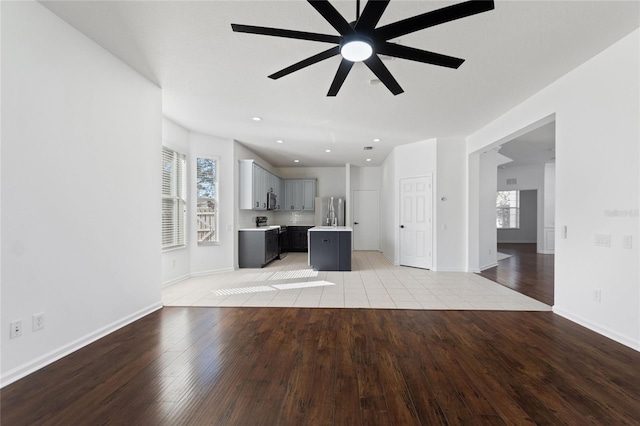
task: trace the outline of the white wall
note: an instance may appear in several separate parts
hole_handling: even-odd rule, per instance
[[[234,154],[234,140],[205,135],[190,131],[189,135],[190,153],[188,158],[189,180],[189,207],[188,211],[189,219],[188,242],[190,257],[190,275],[195,276],[233,270],[235,265],[234,261],[235,245],[234,217],[238,206],[234,191],[234,180],[236,165]],[[197,168],[196,161],[197,157],[218,158],[218,216],[219,234],[218,243],[211,245],[198,245],[196,235],[197,188],[196,181]]]
[[[396,227],[398,219],[396,215],[398,208],[398,188],[395,177],[396,161],[396,151],[392,150],[390,154],[384,160],[380,168],[380,200],[386,200],[387,202],[380,202],[380,232],[379,249],[385,257],[395,264],[397,263],[395,253],[397,228]]]
[[[543,252],[549,254],[555,253],[555,221],[556,179],[556,172],[555,163],[545,163],[544,180],[545,178],[544,187],[544,248]]]
[[[519,222],[517,228],[511,228],[497,229],[497,243],[537,243],[537,227],[538,213],[537,190],[521,190],[519,194]]]
[[[510,190],[537,190],[536,233],[537,253],[544,253],[544,234],[545,212],[545,164],[538,164],[536,165],[528,165],[517,167],[510,167],[503,169],[498,169],[497,175],[498,177],[497,186],[497,190],[503,191]],[[507,179],[517,179],[517,185],[507,185]]]
[[[2,2],[2,9],[2,265],[2,385],[7,384],[152,311],[161,307],[160,200],[161,93],[159,89],[36,2]],[[9,341],[9,321],[22,319],[23,336]],[[31,332],[31,316],[36,313],[45,313],[45,329]]]
[[[351,165],[351,190],[380,190],[381,182],[381,167],[362,167]]]
[[[466,141],[462,139],[437,139],[437,170],[435,178],[434,224],[434,234],[436,245],[434,252],[434,269],[440,271],[464,271],[466,267],[466,219],[465,215],[467,204],[467,200],[465,196],[466,182]]]
[[[462,271],[466,269],[466,220],[467,197],[465,197],[467,156],[466,151],[466,143],[464,139],[432,139],[396,147],[385,160],[380,168],[380,198],[381,202],[380,217],[380,249],[387,258],[395,264],[399,263],[399,187],[401,179],[429,175],[433,175],[433,241],[432,245],[433,259],[432,270],[451,271]]]
[[[482,270],[497,266],[497,252],[496,205],[497,177],[497,152],[494,148],[480,155],[479,160],[479,224],[479,236],[478,253],[479,269]]]
[[[183,280],[191,276],[191,265],[190,246],[185,247],[162,252],[162,266],[161,279],[164,286]],[[164,117],[162,123],[162,144],[171,149],[186,155],[189,160],[189,131]],[[187,167],[190,168],[190,162]]]
[[[568,238],[563,240],[556,232],[555,249],[555,312],[631,347],[640,349],[640,285],[638,198],[640,186],[640,129],[637,122],[640,112],[640,29],[632,33],[468,138],[468,154],[507,138],[533,123],[555,114],[556,124],[556,225],[568,227]],[[594,234],[611,234],[611,248],[594,246]],[[631,234],[634,244],[632,249],[622,248],[622,238]],[[601,290],[601,302],[595,301],[593,295],[595,289]],[[615,216],[607,213],[612,211],[618,212]]]
[[[382,209],[380,216],[381,228],[380,249],[387,258],[395,264],[399,263],[399,194],[398,190],[401,179],[422,176],[435,175],[437,158],[437,139],[431,139],[395,147],[383,164],[381,175],[382,179],[381,192],[381,200],[387,200],[389,203],[381,203]]]

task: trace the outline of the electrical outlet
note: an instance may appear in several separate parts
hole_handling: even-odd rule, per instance
[[[33,322],[32,323],[32,331],[38,331],[43,329],[45,324],[44,323],[44,313],[37,313],[39,314],[34,314],[32,318]]]
[[[600,303],[601,301],[601,290],[599,289],[595,289],[593,293],[593,300],[596,302]]]
[[[22,334],[22,321],[20,320],[15,320],[17,321],[12,321],[10,324],[10,338],[12,339],[20,337]]]

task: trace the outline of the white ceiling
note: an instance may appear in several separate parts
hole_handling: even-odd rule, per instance
[[[395,97],[382,85],[369,85],[374,76],[363,64],[355,64],[336,98],[325,97],[340,60],[337,56],[274,81],[267,75],[329,48],[329,44],[231,32],[230,23],[255,25],[333,34],[338,34],[306,1],[180,1],[64,1],[42,2],[45,6],[162,88],[164,115],[193,131],[235,139],[247,145],[275,166],[379,165],[394,146],[437,137],[463,137],[469,135],[640,26],[640,3],[633,1],[496,1],[495,10],[445,24],[402,37],[400,44],[466,59],[458,71],[399,59],[384,62],[406,92]],[[380,26],[458,2],[392,0],[381,20]],[[331,2],[349,20],[355,19],[355,0]],[[363,146],[375,146],[373,151],[363,152]],[[264,118],[259,122],[251,121],[254,115]]]
[[[555,161],[555,121],[554,121],[516,138],[502,145],[498,153],[512,160],[499,166],[505,168],[547,163]]]

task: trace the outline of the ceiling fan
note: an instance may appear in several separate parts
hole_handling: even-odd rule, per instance
[[[465,60],[457,58],[401,45],[387,41],[395,38],[430,27],[494,9],[494,1],[478,0],[467,1],[432,11],[376,28],[376,27],[390,0],[369,0],[360,15],[360,0],[356,1],[356,20],[350,23],[326,0],[306,0],[339,32],[339,36],[283,29],[236,24],[231,24],[233,31],[238,32],[331,43],[338,45],[301,61],[270,75],[270,79],[277,79],[321,61],[340,54],[342,59],[329,90],[326,96],[336,96],[355,62],[364,62],[384,85],[396,96],[404,91],[378,56],[383,55],[457,69]]]

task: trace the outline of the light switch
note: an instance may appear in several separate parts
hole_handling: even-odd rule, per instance
[[[595,234],[595,244],[596,246],[605,247],[611,247],[611,234]]]

